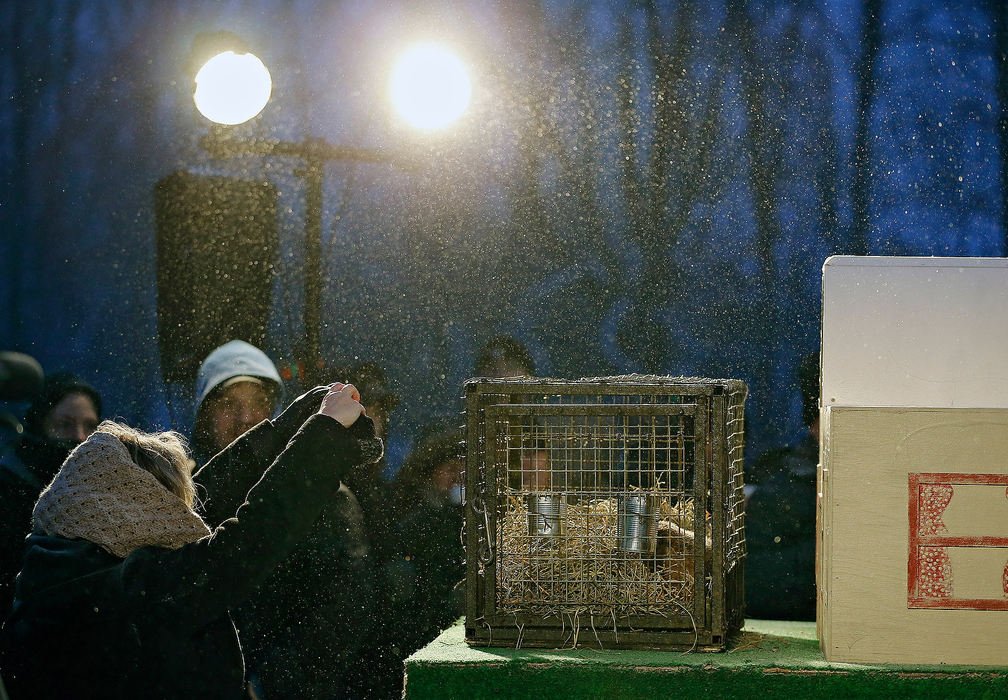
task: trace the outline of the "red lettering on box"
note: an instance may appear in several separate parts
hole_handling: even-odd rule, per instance
[[[1008,474],[930,473],[909,473],[908,608],[962,609],[979,610],[1008,610],[1008,561],[1005,565],[1001,582],[1004,593],[1002,598],[958,598],[953,593],[953,572],[948,552],[949,547],[1008,548],[1008,538],[1002,533],[980,533],[972,535],[950,535],[942,517],[954,494],[956,485],[974,485],[1004,487],[1008,498]]]

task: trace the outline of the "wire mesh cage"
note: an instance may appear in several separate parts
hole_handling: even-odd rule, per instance
[[[467,641],[475,645],[723,650],[727,637],[741,627],[743,615],[743,417],[746,386],[742,381],[628,375],[578,380],[528,379],[473,379],[465,382],[466,476]]]

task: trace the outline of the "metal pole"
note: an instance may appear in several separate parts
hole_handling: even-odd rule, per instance
[[[322,208],[324,156],[318,150],[308,147],[305,151],[305,162],[304,177],[306,185],[305,244],[305,266],[304,329],[305,375],[303,381],[306,388],[320,383],[322,362],[320,350],[321,296],[323,284],[321,264]]]
[[[304,341],[303,348],[304,374],[301,378],[302,386],[311,388],[322,381],[322,361],[320,349],[321,302],[323,279],[321,264],[323,180],[325,162],[332,160],[394,164],[405,170],[415,169],[418,164],[415,159],[374,149],[331,145],[323,139],[311,138],[296,142],[259,138],[236,138],[225,128],[215,127],[201,139],[201,146],[214,158],[226,158],[238,155],[255,155],[298,158],[304,161],[305,167],[295,173],[304,179],[306,186],[305,241]]]

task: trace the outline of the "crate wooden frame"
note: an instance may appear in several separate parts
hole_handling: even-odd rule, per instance
[[[742,474],[744,383],[736,380],[626,375],[577,380],[533,379],[471,379],[464,384],[466,447],[465,545],[467,566],[466,641],[472,645],[511,647],[590,647],[722,651],[731,635],[742,627],[744,608],[744,504]],[[694,537],[692,557],[694,576],[691,610],[666,609],[660,614],[616,614],[579,619],[569,612],[500,611],[497,607],[497,534],[501,492],[496,463],[497,446],[496,421],[509,416],[597,415],[602,414],[647,416],[686,415],[694,418],[693,479],[694,532],[705,532],[710,518],[711,543],[708,563],[704,537]]]

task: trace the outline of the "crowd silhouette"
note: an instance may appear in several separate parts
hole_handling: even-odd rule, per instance
[[[28,406],[20,420],[5,414],[0,479],[5,487],[0,597],[6,619],[2,634],[0,676],[13,697],[135,697],[138,692],[172,697],[323,698],[395,698],[403,693],[403,661],[464,614],[465,553],[462,541],[465,444],[456,418],[421,427],[403,464],[390,479],[381,444],[398,418],[399,397],[380,364],[366,361],[331,371],[331,381],[288,402],[284,382],[273,361],[258,347],[235,339],[208,353],[195,380],[192,435],[149,433],[102,418],[104,406],[96,388],[70,372],[53,373],[21,399]],[[814,499],[817,452],[818,356],[803,361],[799,374],[809,434],[799,445],[772,450],[756,459],[747,473],[749,556],[747,590],[750,616],[787,619],[814,618]],[[500,335],[486,342],[475,359],[473,377],[534,377],[535,365],[523,343]],[[93,666],[104,666],[97,680],[83,686],[78,675]],[[56,662],[68,673],[47,673]],[[58,642],[50,638],[57,627],[64,630]]]

